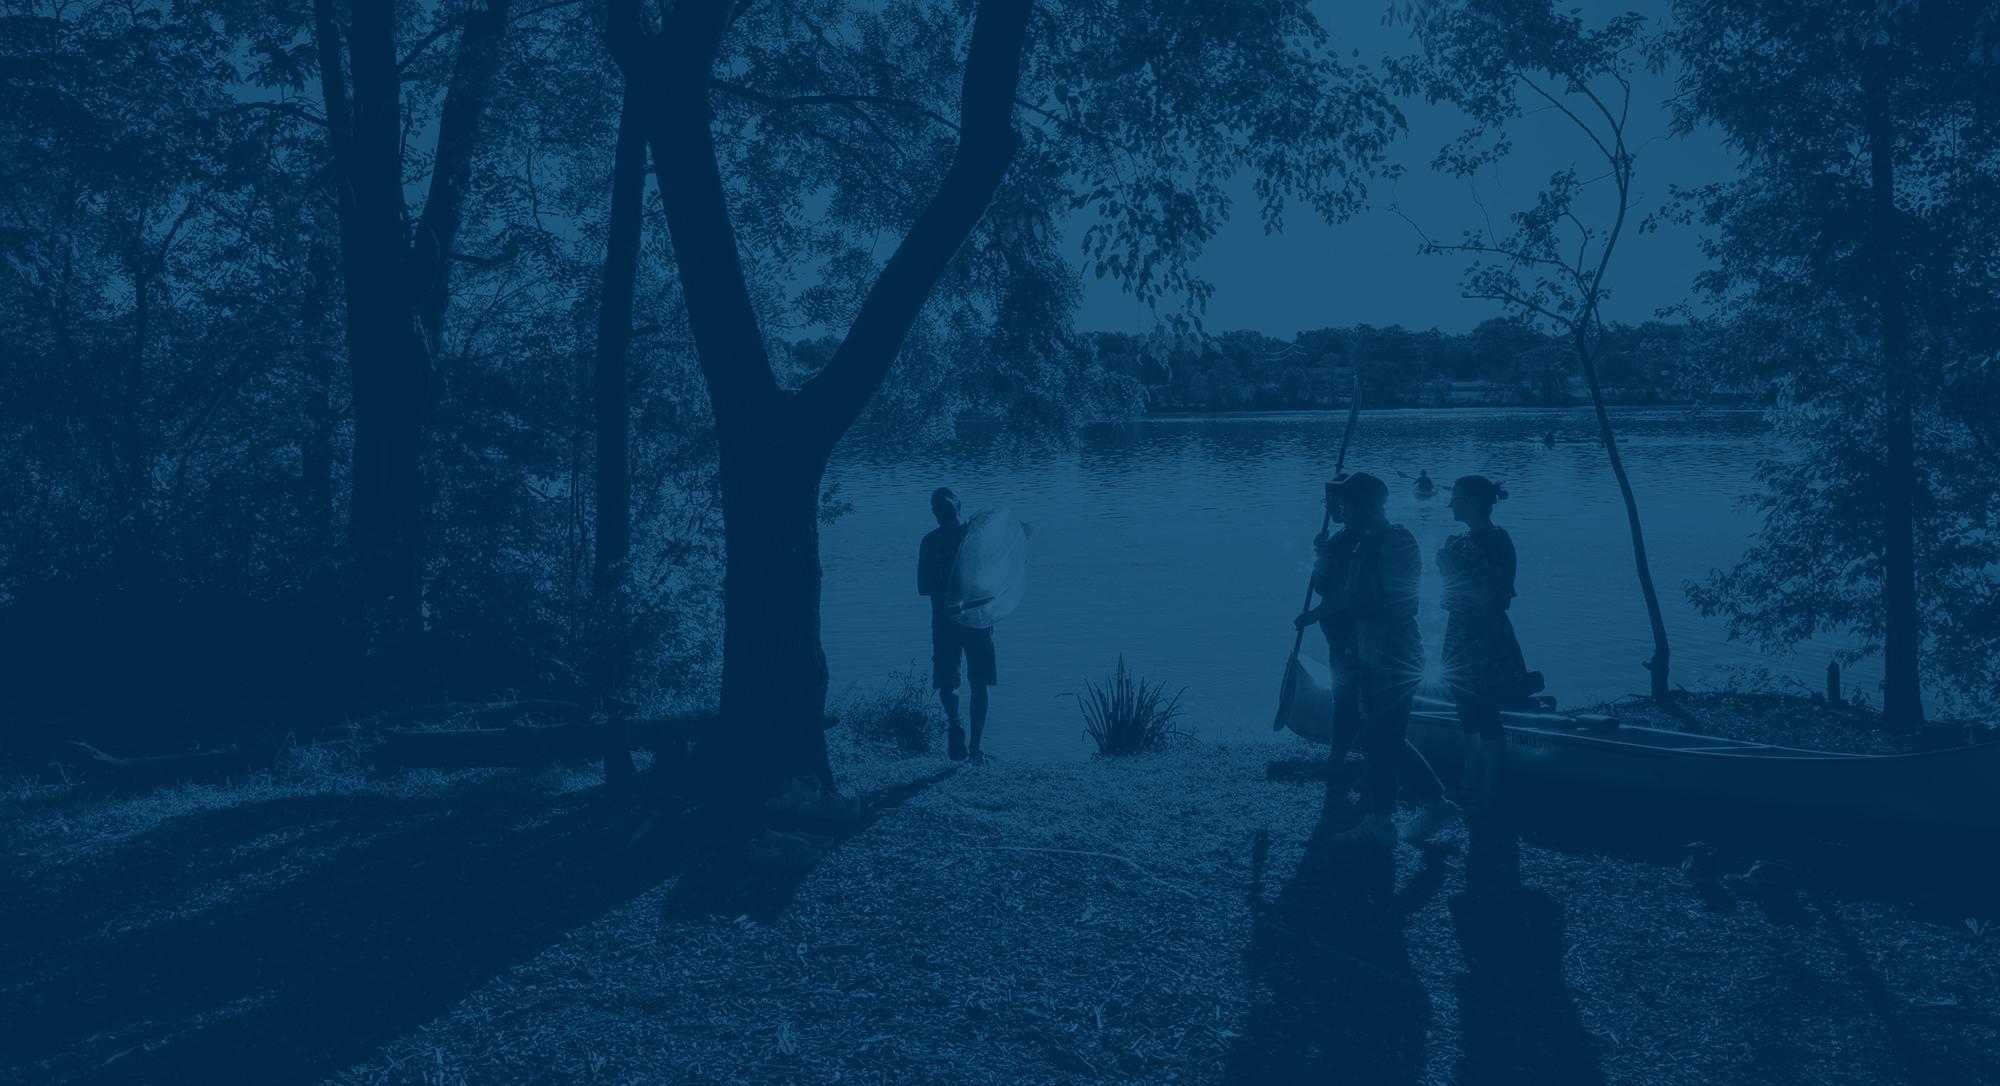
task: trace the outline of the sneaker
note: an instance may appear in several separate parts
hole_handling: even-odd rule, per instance
[[[779,813],[791,813],[799,811],[802,805],[820,796],[820,785],[817,776],[803,776],[786,781],[774,796],[766,800],[764,805],[767,810]]]
[[[1369,813],[1358,824],[1333,836],[1331,842],[1338,847],[1361,846],[1390,847],[1398,841],[1396,828],[1388,816],[1378,813]]]
[[[1441,798],[1425,804],[1401,827],[1400,836],[1402,840],[1414,843],[1428,842],[1460,819],[1459,809]]]
[[[966,738],[964,730],[955,723],[950,726],[948,736],[948,754],[952,761],[964,761],[967,757]]]

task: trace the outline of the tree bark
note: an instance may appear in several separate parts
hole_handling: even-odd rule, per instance
[[[598,322],[593,396],[596,428],[596,494],[593,593],[600,608],[608,606],[623,580],[631,542],[630,504],[628,351],[632,336],[632,321],[645,175],[644,99],[629,80],[621,112],[612,176],[612,198]]]
[[[799,450],[795,442],[763,443],[729,441],[720,464],[725,537],[724,606],[724,657],[719,732],[705,738],[725,771],[721,778],[753,798],[768,794],[787,778],[815,776],[829,789],[833,783],[823,732],[828,670],[820,639],[821,569],[817,552],[818,496],[825,460]]]
[[[301,473],[300,510],[302,528],[313,539],[327,538],[334,519],[332,475],[336,421],[333,405],[333,372],[324,333],[332,263],[323,241],[316,239],[311,243],[306,268],[306,280],[301,297],[301,318],[305,368],[313,401],[309,432],[301,437]]]
[[[1644,663],[1650,674],[1650,693],[1657,701],[1670,697],[1670,647],[1657,594],[1650,571],[1642,524],[1634,493],[1620,455],[1615,434],[1611,425],[1593,355],[1587,348],[1579,331],[1576,344],[1601,436],[1615,480],[1619,488],[1628,522],[1637,574],[1647,611],[1654,647],[1654,656]]]
[[[1884,471],[1877,485],[1883,515],[1884,719],[1914,731],[1924,724],[1919,659],[1922,634],[1915,574],[1914,494],[1918,484],[1915,461],[1901,244],[1894,195],[1895,128],[1890,112],[1890,56],[1887,46],[1869,46],[1864,62],[1871,187],[1872,263],[1878,289],[1884,382],[1885,438]]]

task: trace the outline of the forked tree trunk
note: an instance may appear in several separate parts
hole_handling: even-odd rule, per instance
[[[506,0],[491,0],[462,18],[457,57],[442,110],[429,190],[412,238],[403,177],[404,137],[395,0],[350,0],[344,33],[335,0],[315,0],[315,30],[339,218],[355,423],[349,531],[378,698],[407,695],[423,623],[424,495],[421,465],[437,335],[448,299],[449,266],[470,180],[470,165],[498,61],[498,45],[506,23]]]
[[[1885,438],[1884,470],[1878,486],[1883,511],[1884,719],[1913,731],[1924,725],[1919,659],[1922,632],[1915,573],[1914,493],[1916,488],[1913,423],[1909,389],[1909,359],[1894,184],[1895,131],[1889,104],[1890,59],[1887,46],[1871,46],[1864,61],[1871,184],[1870,204],[1874,271],[1877,278],[1884,378]]]
[[[753,802],[786,778],[811,774],[832,785],[823,732],[827,669],[819,638],[818,495],[827,457],[881,383],[927,297],[987,207],[1020,142],[1012,126],[1030,0],[980,0],[963,72],[959,145],[950,168],[875,282],[830,363],[799,390],[782,388],[772,370],[741,263],[714,143],[709,95],[711,73],[735,6],[727,0],[684,0],[674,5],[658,35],[647,31],[637,0],[616,0],[611,9],[610,49],[629,79],[639,72],[657,73],[657,102],[646,123],[696,349],[716,421],[725,525],[724,664],[721,717],[701,744],[707,782],[734,803]]]

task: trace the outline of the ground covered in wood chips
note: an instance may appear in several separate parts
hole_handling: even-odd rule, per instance
[[[592,788],[587,771],[369,776],[314,772],[121,801],[0,803],[10,921],[0,936],[0,1082],[329,1082],[338,1084],[1075,1082],[2000,1083],[2000,904],[1951,905],[1821,888],[1810,872],[1727,854],[1682,866],[1678,855],[1549,847],[1557,837],[1491,817],[1453,828],[1434,846],[1375,853],[1337,847],[1330,837],[1359,817],[1344,789],[1328,793],[1323,752],[1289,740],[1061,765],[950,763],[840,744],[837,769],[868,810],[853,832],[786,827],[748,895],[693,894],[686,858],[647,844],[675,831]]]
[[[1254,745],[1073,765],[968,767],[921,792],[819,861],[775,924],[728,916],[663,918],[664,886],[643,894],[491,981],[442,1016],[335,1077],[334,1082],[1224,1082],[2000,1083],[2000,947],[1978,918],[1919,918],[1909,906],[1764,887],[1730,872],[1689,875],[1676,866],[1547,851],[1486,822],[1374,864],[1326,843],[1355,813],[1341,801],[1328,808],[1307,747]]]

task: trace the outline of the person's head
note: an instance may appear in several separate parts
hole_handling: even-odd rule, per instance
[[[1495,503],[1506,498],[1509,492],[1486,477],[1479,475],[1466,475],[1458,478],[1452,485],[1449,506],[1457,520],[1468,523],[1481,523],[1489,520]]]
[[[948,526],[958,522],[960,507],[959,499],[949,487],[940,487],[933,491],[930,501],[932,511],[940,526]]]
[[[1387,485],[1376,476],[1361,471],[1345,475],[1327,484],[1328,509],[1337,521],[1350,524],[1358,523],[1383,516],[1388,494]]]

